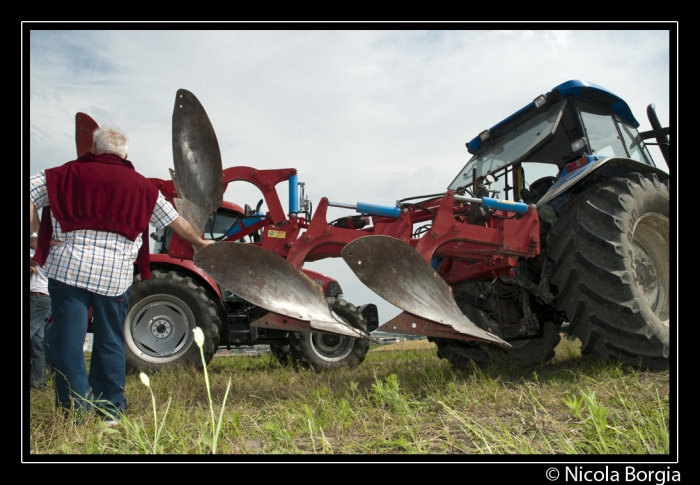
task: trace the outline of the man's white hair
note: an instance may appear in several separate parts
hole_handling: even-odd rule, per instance
[[[105,126],[103,126],[96,129],[93,134],[93,142],[95,146],[96,154],[108,153],[118,155],[120,158],[125,159],[127,155],[128,145],[128,138],[122,131],[116,128]]]

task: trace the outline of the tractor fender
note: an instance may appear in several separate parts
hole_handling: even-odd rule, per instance
[[[587,164],[577,170],[567,174],[562,175],[550,189],[537,203],[538,210],[547,204],[556,210],[560,209],[566,201],[564,200],[559,203],[555,201],[559,196],[567,192],[574,186],[578,184],[595,173],[602,175],[607,178],[623,175],[632,172],[640,172],[644,174],[652,173],[657,175],[660,181],[664,182],[669,179],[669,174],[658,168],[624,157],[604,157]]]
[[[180,271],[198,279],[216,294],[220,300],[222,297],[221,292],[217,283],[205,272],[197,266],[190,260],[182,260],[171,257],[165,254],[150,254],[150,258],[151,270],[167,267],[168,270]]]
[[[329,285],[332,283],[338,284],[335,279],[324,274],[313,271],[308,269],[302,268],[301,271],[307,276],[323,287],[324,294],[327,294]]]

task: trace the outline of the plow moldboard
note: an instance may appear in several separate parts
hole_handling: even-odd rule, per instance
[[[235,242],[221,242],[207,246],[195,254],[193,261],[219,284],[231,292],[256,305],[278,314],[285,315],[294,319],[309,321],[311,325],[311,331],[318,331],[368,339],[367,334],[333,318],[322,288],[297,268],[280,256],[268,250],[252,245]]]
[[[75,135],[76,141],[77,156],[79,157],[89,152],[92,147],[93,141],[93,133],[100,125],[91,117],[85,113],[81,112],[78,112],[75,119],[76,131]]]
[[[498,337],[479,328],[464,315],[456,304],[450,288],[438,274],[421,256],[412,246],[398,239],[387,236],[365,236],[350,243],[342,250],[342,257],[361,281],[372,290],[386,300],[409,313],[439,324],[451,326],[455,331],[482,340],[510,346]]]
[[[177,209],[184,218],[188,220],[198,234],[202,234],[208,217],[223,204],[223,189],[222,164],[218,141],[211,123],[199,100],[189,91],[182,89],[177,90],[172,120],[172,143],[175,174],[173,180],[179,199],[175,199]]]

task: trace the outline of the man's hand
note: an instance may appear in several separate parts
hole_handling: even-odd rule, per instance
[[[179,215],[168,227],[172,228],[176,233],[192,245],[196,250],[200,250],[209,245],[215,242],[212,240],[206,240],[196,233],[189,222]]]
[[[195,248],[197,251],[203,249],[203,248],[215,243],[215,241],[210,239],[202,239],[203,244],[198,247],[196,245]]]

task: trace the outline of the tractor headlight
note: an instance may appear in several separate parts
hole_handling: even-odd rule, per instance
[[[539,108],[545,105],[546,103],[546,99],[545,95],[540,95],[533,100],[533,102],[536,108]]]
[[[584,138],[580,138],[571,143],[571,151],[575,153],[581,150],[585,147],[586,143],[586,139]]]

